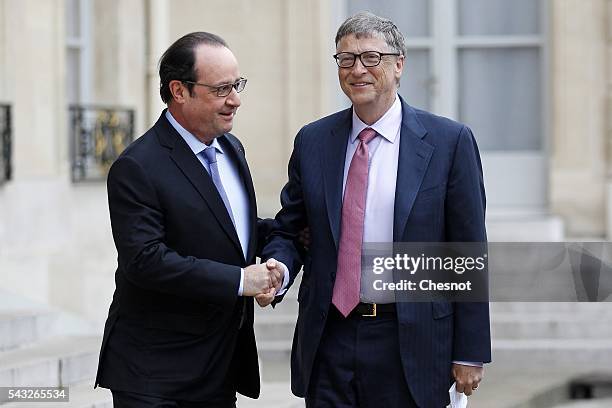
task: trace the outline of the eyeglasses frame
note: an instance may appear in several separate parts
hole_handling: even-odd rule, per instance
[[[211,89],[215,92],[218,97],[226,97],[231,94],[232,87],[237,93],[242,92],[246,86],[247,79],[241,76],[238,80],[231,84],[227,83],[228,84],[223,84],[216,86],[197,82],[185,80],[181,80],[181,82],[190,84],[195,85],[207,87]],[[231,85],[230,91],[225,94],[220,94],[222,88],[229,85]],[[238,90],[239,84],[244,83],[242,89]]]
[[[332,55],[336,62],[339,68],[353,68],[358,58],[364,67],[369,68],[374,67],[379,65],[382,60],[382,57],[387,56],[401,56],[404,54],[398,53],[384,53],[376,51],[366,51],[359,54],[348,52],[342,52]],[[366,65],[362,59],[362,55],[367,53],[375,53],[379,55],[378,63],[374,65]],[[341,54],[350,54],[354,57],[352,65],[348,66],[341,66],[338,57]]]

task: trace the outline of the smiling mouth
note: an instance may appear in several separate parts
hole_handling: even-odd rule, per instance
[[[218,113],[222,116],[226,118],[228,118],[228,119],[233,117],[235,113],[236,112],[232,111],[230,112]]]
[[[370,85],[371,85],[371,83],[365,82],[357,82],[355,83],[351,83],[351,86],[356,87],[364,87]]]

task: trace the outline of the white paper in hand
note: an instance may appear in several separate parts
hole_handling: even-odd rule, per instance
[[[456,383],[454,383],[449,390],[450,400],[450,405],[446,408],[467,408],[467,402],[468,398],[464,393],[460,393],[456,391]]]

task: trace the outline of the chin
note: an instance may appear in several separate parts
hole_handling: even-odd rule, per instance
[[[354,105],[363,105],[368,104],[374,101],[374,99],[372,95],[362,94],[352,94],[349,98],[353,104]]]

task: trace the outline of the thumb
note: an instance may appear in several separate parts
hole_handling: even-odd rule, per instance
[[[271,258],[267,260],[266,264],[267,268],[272,269],[276,268],[277,264],[277,261],[273,258]]]

